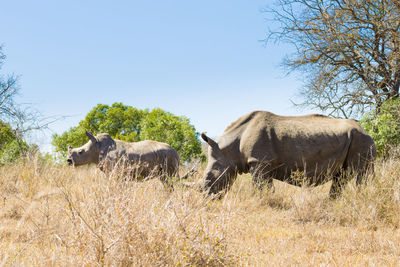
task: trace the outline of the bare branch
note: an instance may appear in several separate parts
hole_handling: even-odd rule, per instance
[[[400,84],[400,6],[392,0],[367,0],[363,1],[355,0],[278,0],[274,7],[265,10],[279,26],[277,30],[269,30],[265,42],[276,41],[283,41],[294,45],[296,52],[290,57],[285,58],[284,65],[291,71],[299,71],[305,73],[307,82],[301,92],[304,102],[300,105],[315,107],[335,116],[346,117],[359,117],[366,110],[379,107],[386,100],[398,97]]]
[[[43,117],[32,105],[26,104],[17,104],[14,99],[19,92],[18,77],[14,75],[5,76],[0,74],[0,126],[8,125],[12,130],[14,136],[20,148],[21,155],[23,155],[23,147],[22,145],[27,133],[37,130],[42,130],[47,129],[50,124],[63,118],[59,116],[47,117]],[[0,71],[5,58],[5,56],[2,50],[2,46],[0,46]]]

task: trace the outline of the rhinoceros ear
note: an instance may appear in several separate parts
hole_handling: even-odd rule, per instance
[[[202,139],[210,145],[211,147],[216,149],[219,148],[217,143],[212,139],[210,138],[203,132],[201,135]]]
[[[87,131],[86,130],[86,134],[90,140],[94,143],[97,143],[99,141],[96,139],[97,138],[93,136],[92,133],[91,133]]]

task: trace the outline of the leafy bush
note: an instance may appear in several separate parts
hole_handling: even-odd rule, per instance
[[[386,102],[381,106],[379,114],[375,111],[368,114],[360,121],[361,125],[373,139],[376,145],[377,149],[378,155],[386,157],[388,155],[390,148],[394,147],[400,144],[400,103],[398,99],[394,99]]]
[[[198,135],[195,130],[194,126],[190,125],[189,119],[185,117],[178,117],[172,114],[159,109],[153,109],[141,122],[141,126],[140,139],[143,140],[149,139],[164,142],[170,144],[180,155],[183,160],[189,160],[193,154],[196,156],[201,152],[200,141],[197,139]]]
[[[12,130],[9,124],[0,121],[0,165],[3,164],[11,162],[14,162],[21,157],[21,149],[22,147],[22,151],[27,151],[29,147],[27,143],[22,140],[20,140],[20,144],[19,145],[15,135]]]
[[[94,134],[105,133],[109,133],[112,138],[130,142],[134,142],[144,140],[154,140],[170,144],[180,155],[181,160],[187,161],[194,157],[200,156],[201,151],[201,147],[196,130],[190,123],[189,119],[182,116],[178,116],[157,108],[151,111],[138,109],[118,103],[115,103],[111,106],[99,104],[92,109],[86,116],[84,120],[80,121],[78,126],[71,128],[60,135],[54,134],[52,143],[56,151],[65,157],[69,144],[73,147],[78,147],[84,144],[88,141],[85,131],[88,130]]]

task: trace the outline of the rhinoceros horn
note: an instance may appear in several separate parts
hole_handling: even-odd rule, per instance
[[[219,149],[219,147],[217,143],[212,139],[209,137],[203,132],[201,135],[202,139],[209,144],[212,148],[217,149]]]
[[[86,134],[90,140],[94,143],[97,143],[99,141],[96,139],[97,138],[93,136],[92,133],[91,133],[87,131],[86,130]]]

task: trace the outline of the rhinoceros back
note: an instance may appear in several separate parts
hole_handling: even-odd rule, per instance
[[[108,152],[104,160],[107,161],[107,165],[112,168],[119,162],[123,162],[127,166],[131,166],[132,168],[138,170],[132,175],[137,175],[140,171],[140,176],[144,177],[152,175],[157,175],[166,174],[170,176],[174,176],[178,173],[179,163],[179,156],[175,150],[170,146],[168,144],[150,140],[147,140],[138,142],[130,143],[118,140],[115,140],[116,144],[116,148],[113,150]]]
[[[374,144],[371,138],[352,120],[332,118],[317,114],[302,116],[280,116],[264,111],[254,111],[240,118],[227,127],[222,136],[218,139],[218,143],[224,155],[229,155],[231,161],[235,163],[239,172],[246,172],[253,164],[264,164],[264,167],[268,165],[266,169],[276,179],[289,181],[293,171],[300,170],[307,176],[319,177],[329,172],[336,173],[342,166],[353,164],[351,161],[359,160],[360,155],[367,155],[368,151],[372,151],[369,161],[374,159]],[[316,178],[315,183],[325,182]],[[370,142],[360,142],[365,139]]]

